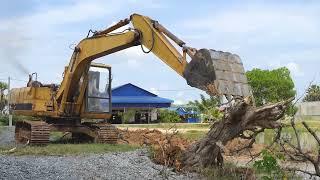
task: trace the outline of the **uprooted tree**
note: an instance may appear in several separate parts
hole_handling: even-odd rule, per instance
[[[276,121],[283,117],[283,116],[287,107],[293,99],[291,98],[288,100],[269,105],[262,106],[257,108],[252,105],[250,99],[244,99],[236,101],[226,112],[223,119],[213,124],[206,136],[193,144],[183,152],[181,160],[184,168],[204,168],[212,166],[219,166],[223,165],[223,146],[233,139],[239,137],[249,139],[254,139],[257,134],[267,128],[272,129],[280,127],[281,123]],[[247,135],[249,134],[244,132],[251,131],[251,135]]]

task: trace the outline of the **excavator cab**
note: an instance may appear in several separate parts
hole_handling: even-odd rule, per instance
[[[86,112],[91,113],[107,113],[111,112],[111,67],[103,64],[92,63],[89,70],[88,75],[88,82],[86,98]]]

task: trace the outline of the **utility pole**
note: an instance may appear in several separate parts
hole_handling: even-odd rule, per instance
[[[8,109],[9,123],[9,127],[12,127],[12,117],[10,109],[10,80],[11,80],[9,75],[8,80],[8,91],[7,100],[8,98],[7,103]]]

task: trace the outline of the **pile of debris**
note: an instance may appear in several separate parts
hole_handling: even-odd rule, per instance
[[[177,135],[178,131],[173,129],[169,130],[165,133],[155,129],[151,130],[147,129],[141,129],[133,131],[124,130],[120,130],[121,138],[120,143],[126,143],[135,145],[146,146],[151,146],[153,154],[152,152],[153,159],[156,163],[161,164],[172,167],[175,167],[178,171],[182,168],[180,160],[181,155],[191,143],[191,142]]]
[[[129,144],[143,146],[147,146],[152,148],[152,158],[156,163],[172,167],[174,167],[178,170],[182,170],[181,156],[184,151],[194,142],[183,138],[177,134],[177,131],[172,129],[167,131],[165,134],[160,131],[155,129],[139,129],[134,131],[124,130],[119,130],[121,135],[121,139],[119,141],[120,144]],[[243,151],[237,152],[237,150],[249,144],[249,140],[239,139],[241,138],[237,138],[227,143],[227,144],[224,148],[224,155],[229,156],[237,155],[239,156],[244,155],[248,155],[249,151]],[[263,149],[263,145],[259,144],[253,144],[252,148],[248,149],[253,153],[259,152]]]

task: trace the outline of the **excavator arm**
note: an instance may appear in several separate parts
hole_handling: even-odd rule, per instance
[[[137,14],[132,14],[129,19],[125,19],[114,25],[102,31],[93,32],[93,35],[82,40],[75,48],[69,64],[65,69],[63,81],[55,97],[56,101],[59,105],[59,112],[66,115],[66,109],[75,109],[79,112],[85,89],[87,80],[86,78],[91,62],[97,58],[135,46],[140,45],[145,54],[151,52],[164,62],[180,75],[186,79],[188,84],[192,86],[206,91],[213,95],[218,94],[240,95],[245,96],[249,94],[245,86],[247,82],[244,74],[244,70],[240,58],[232,54],[223,52],[205,49],[197,50],[193,48],[186,46],[186,43],[181,40],[169,31],[157,21],[153,20],[148,17]],[[119,33],[112,32],[132,22],[133,27]],[[181,47],[180,53],[169,40]],[[187,63],[187,54],[192,58],[191,62]],[[221,79],[220,86],[218,80]],[[148,50],[144,49],[145,46]]]

